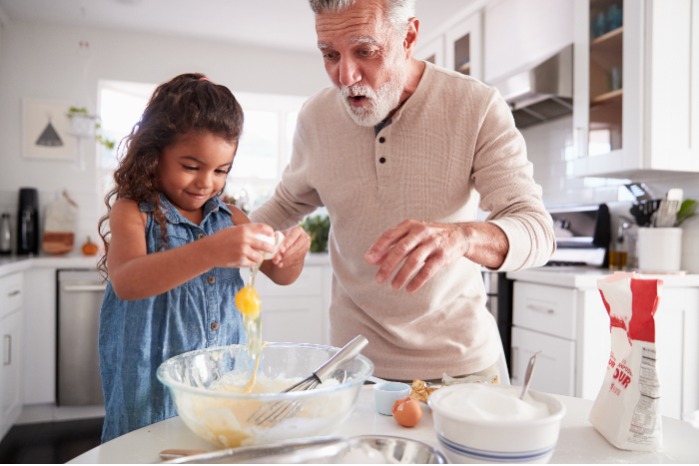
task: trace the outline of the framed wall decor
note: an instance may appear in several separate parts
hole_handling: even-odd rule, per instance
[[[23,157],[59,161],[76,161],[78,149],[76,137],[70,133],[71,123],[67,113],[71,104],[65,101],[32,99],[26,98],[22,100],[22,153]]]

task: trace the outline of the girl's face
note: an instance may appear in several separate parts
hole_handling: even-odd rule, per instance
[[[184,217],[198,225],[202,219],[202,207],[210,199],[216,196],[224,187],[228,173],[231,168],[237,147],[237,142],[232,143],[220,137],[207,132],[189,132],[179,137],[173,144],[164,149],[160,156],[157,173],[160,190]]]

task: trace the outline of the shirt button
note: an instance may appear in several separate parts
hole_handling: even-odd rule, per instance
[[[211,275],[207,277],[207,279],[208,283],[213,285],[216,281],[216,277],[212,275]]]
[[[211,330],[215,331],[219,329],[220,325],[218,322],[213,322],[211,325]]]
[[[384,143],[386,139],[385,140],[385,136],[384,138],[383,136],[379,138],[379,142],[382,143]]]
[[[202,232],[200,232],[199,234],[198,232],[197,239],[201,239],[205,237],[206,235]]]
[[[385,157],[380,157],[379,160],[380,163],[383,164],[386,162],[386,161]]]

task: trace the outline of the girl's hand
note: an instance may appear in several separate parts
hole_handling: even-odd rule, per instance
[[[213,248],[211,252],[215,267],[253,267],[262,262],[264,258],[264,253],[271,253],[274,249],[274,242],[266,240],[266,238],[274,238],[274,230],[269,226],[264,224],[246,223],[247,224],[236,225],[223,229],[211,236]]]
[[[284,239],[277,253],[272,259],[272,263],[279,268],[297,265],[302,265],[310,247],[311,241],[310,237],[301,226],[295,226],[283,231]]]

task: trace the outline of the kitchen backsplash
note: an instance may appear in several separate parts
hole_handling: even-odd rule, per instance
[[[574,205],[595,205],[593,204],[633,201],[633,197],[624,186],[629,180],[598,178],[568,178],[572,172],[573,146],[572,116],[569,116],[526,129],[522,131],[526,141],[529,159],[534,165],[534,178],[542,186],[544,202],[548,208]],[[685,198],[699,199],[699,174],[675,174],[649,181],[636,179],[630,181],[644,181],[657,198],[663,198],[670,188],[683,188]]]

